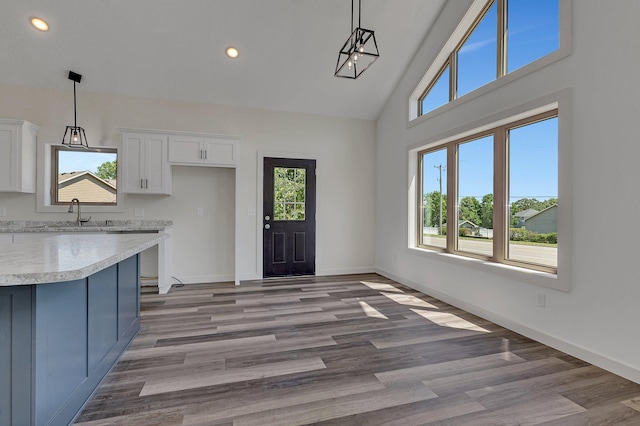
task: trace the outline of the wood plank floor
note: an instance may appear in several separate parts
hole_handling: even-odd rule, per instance
[[[78,418],[77,425],[283,425],[323,424],[330,425],[640,425],[640,386],[380,276],[371,274],[363,275],[266,280],[235,287],[231,284],[189,285],[165,295],[142,294],[142,330]]]

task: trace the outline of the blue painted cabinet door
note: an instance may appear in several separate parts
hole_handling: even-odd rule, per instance
[[[36,300],[34,306],[36,332],[33,344],[35,351],[35,372],[36,424],[64,424],[64,419],[71,415],[78,406],[69,403],[70,396],[80,392],[88,376],[88,367],[86,354],[87,342],[87,279],[42,285],[36,285]]]
[[[99,366],[118,340],[118,289],[117,264],[107,268],[88,277],[88,310],[89,314],[88,323],[88,354],[90,371]]]
[[[126,334],[132,326],[138,327],[137,323],[139,318],[139,300],[140,294],[139,285],[138,262],[138,256],[133,256],[123,261],[118,264],[118,337],[122,336]]]
[[[32,286],[21,286],[19,287],[0,287],[0,425],[28,425],[32,423],[31,416],[31,406],[32,402],[31,393],[32,372],[31,357],[31,341],[32,319],[31,313],[32,297]]]

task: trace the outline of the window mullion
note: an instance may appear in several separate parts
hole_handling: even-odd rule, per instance
[[[458,146],[456,143],[449,143],[447,151],[447,232],[446,237],[447,243],[447,247],[446,251],[451,253],[457,250],[456,244],[457,238],[457,208],[458,188],[458,176],[457,168]]]
[[[423,155],[419,153],[418,158],[418,171],[419,179],[418,183],[417,199],[416,199],[418,208],[416,236],[418,245],[423,245],[423,233],[424,213],[425,215],[424,206],[424,201],[423,197],[424,191],[423,182],[424,178],[423,173]]]
[[[449,100],[451,101],[457,98],[457,57],[455,49],[450,55],[448,63],[449,63],[449,68],[450,72],[449,77]]]
[[[493,260],[497,262],[503,262],[506,257],[506,243],[508,235],[509,223],[509,216],[508,212],[509,204],[507,198],[508,178],[507,128],[501,127],[494,132],[494,198],[493,221]]]
[[[507,0],[496,0],[498,3],[497,30],[497,65],[496,69],[498,78],[502,77],[507,74],[507,45],[506,47],[507,39]]]

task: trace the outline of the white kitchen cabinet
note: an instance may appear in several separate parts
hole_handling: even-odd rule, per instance
[[[201,135],[169,135],[169,154],[168,159],[171,164],[180,165],[210,166],[221,167],[236,167],[237,163],[237,156],[238,138],[233,136]]]
[[[124,193],[147,194],[165,194],[170,195],[172,190],[170,165],[167,160],[167,135],[138,132],[134,133],[122,132],[122,150],[123,154],[122,163],[122,176],[123,184],[122,189]]]
[[[0,119],[0,192],[12,192],[35,193],[36,185],[36,139],[39,128],[40,127],[27,121]]]

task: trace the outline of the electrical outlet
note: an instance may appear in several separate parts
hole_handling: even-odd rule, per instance
[[[198,209],[197,207],[197,216],[203,216],[204,212],[203,214],[203,208],[199,207]]]
[[[0,207],[0,217],[5,217],[6,215],[6,208],[4,207]]]
[[[542,294],[537,294],[537,307],[544,308],[546,307],[546,296],[543,292]]]
[[[143,217],[144,215],[144,209],[142,208],[135,208],[134,211],[134,216],[137,217]]]
[[[248,216],[255,216],[256,214],[256,209],[254,208],[248,208],[247,212]]]

